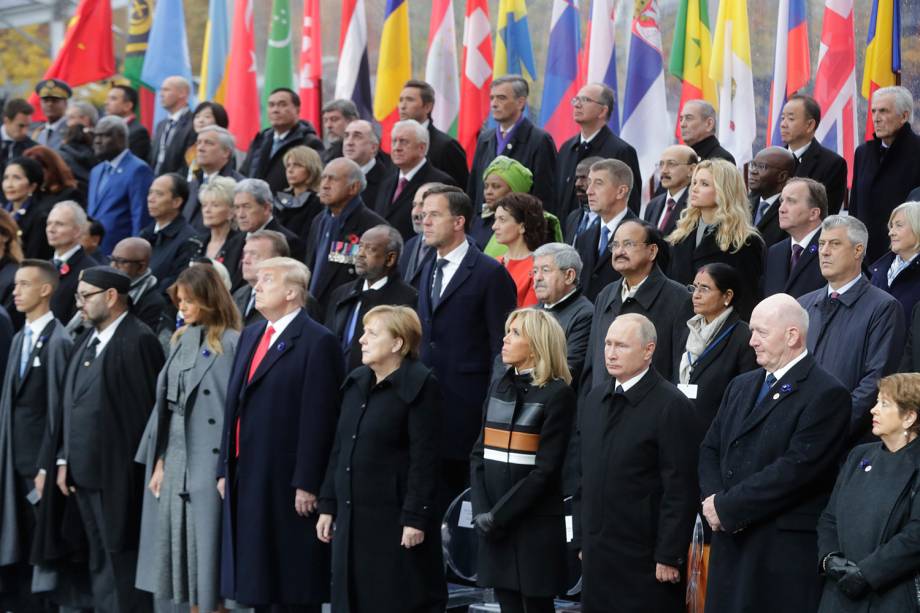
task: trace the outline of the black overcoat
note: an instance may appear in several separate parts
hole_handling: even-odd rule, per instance
[[[817,289],[826,286],[827,282],[821,274],[818,258],[818,242],[820,235],[820,229],[812,238],[800,256],[796,266],[792,269],[791,262],[792,246],[791,237],[775,244],[768,249],[765,261],[762,289],[763,298],[778,293],[785,293],[797,298]]]
[[[847,165],[846,160],[835,152],[821,145],[817,139],[813,139],[809,147],[798,160],[797,168],[793,176],[811,178],[821,183],[825,186],[828,199],[828,214],[837,214],[846,198],[847,172]]]
[[[869,267],[872,285],[889,293],[900,303],[904,312],[904,322],[910,322],[914,307],[920,300],[920,258],[916,257],[903,269],[899,273],[889,286],[887,274],[896,254],[889,251]]]

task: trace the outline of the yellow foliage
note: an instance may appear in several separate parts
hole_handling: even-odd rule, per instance
[[[46,49],[37,44],[14,29],[0,29],[0,82],[6,83],[9,90],[8,94],[24,97],[31,93],[33,85],[39,80],[50,65],[51,59]],[[33,24],[22,28],[30,37],[48,43],[48,24]]]

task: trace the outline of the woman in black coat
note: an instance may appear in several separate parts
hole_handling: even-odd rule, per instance
[[[446,589],[441,552],[440,521],[436,509],[440,393],[432,372],[417,359],[422,327],[415,311],[403,306],[377,306],[365,315],[361,343],[364,366],[355,369],[343,383],[342,408],[334,444],[319,500],[320,515],[316,528],[318,538],[325,543],[332,542],[332,607],[334,613],[441,613],[446,605]]]
[[[275,193],[273,212],[279,223],[299,236],[306,242],[314,217],[324,209],[317,194],[323,167],[319,154],[314,150],[305,146],[298,146],[287,151],[283,157],[286,177],[289,188]]]
[[[899,613],[918,610],[918,572],[920,568],[920,497],[916,496],[920,480],[920,418],[920,373],[890,375],[880,380],[877,404],[872,409],[872,432],[882,441],[855,446],[840,472],[831,498],[818,523],[819,568],[826,580],[818,613]]]
[[[914,306],[920,301],[920,258],[916,257],[920,251],[920,202],[908,202],[895,207],[888,221],[890,245],[890,251],[870,266],[871,284],[888,292],[900,302],[904,310],[905,320],[910,323]]]
[[[477,571],[479,585],[493,588],[503,613],[550,613],[554,611],[553,597],[564,591],[566,579],[566,543],[561,472],[575,411],[576,397],[569,385],[571,379],[566,360],[566,343],[563,331],[552,315],[542,310],[522,309],[509,314],[501,355],[507,370],[501,378],[492,383],[485,407],[482,432],[471,454],[471,478],[473,522],[480,536]]]
[[[746,292],[736,297],[736,305],[742,319],[749,319],[754,306],[759,300],[759,289],[764,269],[764,242],[751,222],[751,216],[743,178],[736,166],[723,160],[705,160],[696,166],[689,188],[688,206],[682,211],[676,229],[666,238],[672,246],[667,276],[680,283],[691,284],[698,269],[708,263],[721,262],[733,266],[745,280]]]

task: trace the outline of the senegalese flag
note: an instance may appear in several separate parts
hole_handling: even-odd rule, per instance
[[[493,79],[508,74],[519,74],[532,82],[535,78],[536,72],[532,46],[528,23],[526,0],[500,0],[499,5],[493,69]]]
[[[381,125],[381,149],[389,153],[391,147],[390,134],[393,125],[399,119],[398,110],[399,96],[405,82],[412,78],[408,0],[387,0],[378,59],[376,85],[373,106],[374,116]]]
[[[862,96],[867,99],[869,108],[865,136],[866,141],[875,138],[871,112],[872,95],[879,88],[900,84],[901,59],[900,48],[900,13],[898,0],[874,0],[868,29],[864,71],[861,90]]]
[[[210,0],[208,19],[206,25],[201,64],[200,84],[198,97],[201,101],[210,100],[223,104],[225,100],[226,87],[225,78],[227,60],[229,52],[229,22],[226,0]]]
[[[262,127],[266,129],[269,125],[267,106],[270,93],[274,90],[282,87],[294,90],[294,72],[291,39],[291,20],[289,0],[273,0],[272,7],[271,29],[267,43],[266,60],[262,93]]]
[[[711,53],[711,36],[709,25],[707,0],[682,0],[678,12],[668,69],[670,73],[682,81],[681,96],[677,117],[676,136],[682,144],[679,126],[682,109],[687,101],[697,99],[706,100],[718,109],[718,97],[715,83],[709,76],[709,65]]]
[[[153,0],[133,0],[130,12],[128,37],[126,45],[123,74],[138,92],[140,100],[140,109],[135,109],[135,113],[147,129],[152,132],[155,98],[153,89],[141,80],[141,76],[153,18]]]

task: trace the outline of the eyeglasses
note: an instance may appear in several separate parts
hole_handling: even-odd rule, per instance
[[[769,168],[780,170],[782,169],[762,162],[752,161],[748,163],[751,170],[755,170],[759,172],[762,172]]]
[[[711,287],[704,285],[688,284],[687,289],[691,294],[698,293],[702,295],[706,295],[713,291]]]
[[[597,100],[584,96],[575,96],[570,100],[571,106],[579,106],[584,104],[588,102],[594,103],[602,106],[606,106],[605,104]]]
[[[609,246],[610,251],[615,251],[621,247],[627,250],[631,250],[641,245],[646,245],[649,243],[646,241],[636,241],[628,239],[621,242],[619,241],[610,241]]]
[[[694,163],[682,163],[675,160],[664,160],[655,163],[656,169],[672,169],[681,166],[690,166]]]
[[[104,289],[86,293],[75,292],[74,296],[75,302],[78,305],[85,304],[86,300],[96,295],[101,294],[107,291],[106,289]]]

